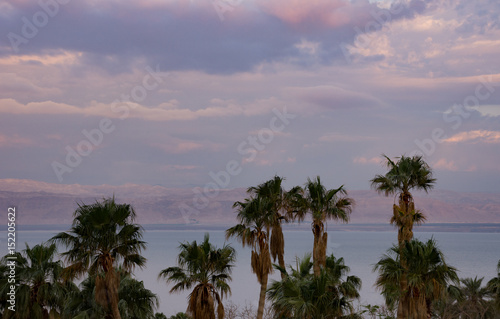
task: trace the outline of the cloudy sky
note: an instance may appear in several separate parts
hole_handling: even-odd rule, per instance
[[[183,1],[154,0],[140,1],[0,0],[0,178],[28,179],[61,184],[118,185],[129,183],[183,187],[203,186],[215,180],[224,188],[249,187],[278,174],[287,178],[287,186],[303,184],[308,176],[321,175],[328,187],[345,184],[348,189],[369,189],[369,179],[385,170],[380,161],[382,152],[391,157],[421,153],[435,171],[439,189],[475,192],[500,192],[500,3],[495,0],[417,0],[396,2],[356,0],[215,0]]]

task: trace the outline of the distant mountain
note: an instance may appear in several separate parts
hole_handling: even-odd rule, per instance
[[[194,224],[211,226],[216,225],[233,225],[236,220],[232,204],[246,197],[245,189],[225,189],[205,194],[201,188],[189,189],[169,188],[158,186],[127,184],[118,186],[102,185],[97,186],[53,184],[28,180],[8,179],[0,179],[0,209],[5,210],[0,216],[0,222],[5,226],[7,222],[7,207],[16,206],[17,214],[16,219],[17,225],[64,224],[71,224],[73,213],[80,203],[88,204],[106,197],[114,196],[118,202],[132,204],[137,214],[137,222],[143,224]],[[500,223],[500,194],[482,193],[463,193],[438,190],[434,190],[427,194],[416,193],[415,198],[416,206],[427,215],[427,223]],[[354,224],[386,223],[389,221],[394,197],[385,197],[372,190],[349,191],[349,195],[357,201],[349,223]]]

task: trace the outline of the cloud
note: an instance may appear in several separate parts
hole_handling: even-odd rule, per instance
[[[459,169],[456,163],[452,160],[449,161],[443,158],[442,158],[432,165],[433,168],[438,169],[446,170],[451,171],[458,171]]]
[[[308,1],[294,0],[289,0],[267,1],[257,1],[261,10],[274,16],[285,22],[293,25],[311,23],[320,24],[331,27],[338,27],[347,24],[351,21],[351,17],[347,13],[350,6],[349,2],[342,0],[312,0]]]
[[[500,116],[500,105],[479,105],[481,106],[473,107],[471,108],[477,111],[483,116],[492,117],[496,117]]]
[[[6,135],[0,134],[0,147],[23,147],[30,146],[34,145],[34,143],[31,139],[23,137],[21,137],[17,135],[8,136]]]
[[[27,94],[47,94],[60,94],[60,89],[56,88],[41,87],[34,83],[28,79],[14,73],[0,73],[0,97],[7,97],[12,96],[12,94],[26,95]]]
[[[441,158],[433,164],[431,166],[436,169],[439,169],[449,171],[458,172],[456,171],[468,172],[472,172],[477,171],[477,166],[475,165],[469,165],[465,168],[464,169],[465,163],[462,163],[460,166],[456,161],[452,160],[448,160],[444,158]],[[464,162],[466,161],[461,161]]]
[[[371,164],[381,164],[382,162],[381,158],[377,157],[373,157],[369,158],[360,156],[359,157],[355,157],[353,160],[353,163],[358,164],[364,164],[362,165]]]
[[[500,143],[500,132],[498,131],[476,130],[471,131],[463,132],[454,135],[449,138],[445,139],[444,142],[449,143],[461,143],[465,142],[474,143]]]
[[[39,114],[62,115],[67,114],[89,116],[97,116],[122,119],[129,118],[136,118],[151,121],[188,121],[203,118],[224,118],[238,116],[253,116],[268,113],[279,103],[274,99],[267,99],[261,100],[245,105],[238,105],[234,102],[224,102],[218,99],[212,100],[217,104],[194,110],[180,107],[178,101],[174,100],[162,103],[155,107],[148,107],[132,102],[122,102],[109,104],[92,101],[90,105],[85,107],[79,107],[63,103],[59,103],[51,101],[35,102],[24,104],[20,103],[13,99],[0,99],[0,113],[13,114]]]
[[[449,140],[442,143],[437,142],[428,163],[435,163],[442,174],[477,169],[478,174],[468,174],[479,181],[478,173],[497,179],[499,151],[497,134],[500,118],[493,116],[500,103],[500,66],[497,62],[500,51],[498,22],[499,6],[492,1],[477,3],[467,0],[437,1],[405,1],[402,11],[373,27],[391,3],[400,1],[334,0],[293,1],[272,0],[224,1],[229,4],[240,3],[220,21],[211,1],[109,1],[83,0],[61,5],[58,14],[16,53],[12,51],[7,37],[0,38],[0,106],[2,145],[11,145],[17,136],[21,146],[13,152],[0,152],[3,176],[50,180],[55,178],[50,166],[53,160],[64,162],[66,145],[73,146],[83,138],[82,131],[94,128],[101,118],[111,118],[116,129],[84,163],[67,176],[67,181],[92,183],[125,182],[165,183],[184,186],[203,182],[207,172],[222,169],[229,159],[245,160],[257,154],[254,164],[230,184],[235,187],[252,185],[277,172],[290,178],[293,184],[303,183],[303,177],[330,172],[362,189],[368,179],[351,168],[375,169],[380,159],[366,155],[383,153],[397,156],[416,148],[415,138],[432,139],[433,128],[441,128]],[[238,154],[238,145],[271,123],[273,107],[282,110],[286,106],[289,113],[298,115],[262,153]],[[0,10],[0,31],[21,33],[22,17],[30,18],[40,8],[37,1],[9,1]],[[140,103],[111,103],[142,83],[147,65],[161,69],[163,82]],[[473,111],[466,107],[463,116],[449,108],[457,104],[475,104],[471,97],[478,98],[480,106]],[[341,43],[352,44],[354,57],[346,61]],[[466,183],[449,183],[441,187],[467,188]],[[497,181],[480,189],[499,189]],[[477,86],[492,81],[480,89],[481,100],[476,93]],[[109,175],[109,167],[123,161]],[[336,158],[337,167],[331,168],[331,158]]]
[[[56,50],[62,50],[78,53],[78,62],[74,66],[84,69],[89,66],[98,67],[113,74],[128,72],[139,60],[151,65],[160,64],[163,70],[202,70],[209,73],[228,74],[251,70],[263,63],[295,60],[299,65],[308,59],[296,45],[305,41],[321,44],[320,63],[328,64],[337,59],[345,59],[338,43],[343,42],[352,43],[356,35],[355,27],[361,27],[376,19],[370,14],[382,10],[377,4],[366,1],[328,0],[301,1],[297,0],[254,1],[225,14],[226,19],[222,22],[211,2],[179,0],[175,1],[125,1],[98,4],[92,1],[72,1],[65,5],[60,5],[56,16],[49,18],[46,26],[40,28],[35,36],[27,41],[17,45],[18,53],[36,55]],[[43,11],[37,2],[11,2],[12,12],[6,19],[0,20],[0,29],[22,36],[23,17],[32,17],[34,12]],[[422,6],[412,4],[425,2],[412,0],[409,5],[404,4],[400,13],[392,16],[391,20],[410,18],[416,13],[423,12]],[[14,54],[10,41],[4,38],[0,44],[0,56]]]
[[[217,152],[224,148],[224,145],[212,142],[201,140],[197,141],[178,138],[172,137],[164,137],[161,143],[157,142],[149,143],[150,146],[161,150],[168,154],[181,154],[190,153],[194,151],[199,151],[201,150]]]
[[[87,111],[74,106],[63,103],[58,103],[51,101],[37,102],[33,102],[25,104],[19,103],[13,99],[0,99],[0,113],[15,114],[49,114],[53,115],[60,114],[78,114],[97,115],[94,109]]]
[[[288,93],[296,98],[308,103],[325,108],[333,109],[368,108],[379,107],[383,105],[383,102],[365,93],[355,91],[331,85],[318,85],[320,86],[308,87],[295,87],[287,88]]]

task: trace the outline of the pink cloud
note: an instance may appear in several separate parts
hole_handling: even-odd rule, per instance
[[[361,92],[358,90],[353,90],[334,85],[318,85],[320,86],[304,87],[288,87],[286,93],[298,99],[322,108],[333,109],[369,108],[381,107],[385,105],[381,100],[369,94]]]
[[[361,157],[356,157],[353,159],[353,163],[366,165],[367,164],[379,164],[381,163],[381,159],[378,157],[374,157],[370,158],[359,156]]]
[[[349,2],[342,0],[311,0],[307,1],[299,0],[281,0],[273,1],[263,0],[258,2],[259,6],[266,12],[273,15],[290,24],[297,25],[307,22],[320,23],[332,27],[342,26],[350,22],[351,20],[349,12],[353,7]]]
[[[469,142],[474,143],[500,143],[500,131],[476,130],[472,131],[462,132],[444,140],[444,142],[451,143]]]
[[[33,141],[29,139],[21,137],[17,135],[12,136],[8,136],[0,134],[0,147],[9,147],[22,146],[26,146],[33,145]]]
[[[438,169],[450,171],[455,171],[472,172],[477,171],[477,166],[475,165],[469,165],[466,169],[462,167],[466,165],[461,165],[459,166],[455,161],[451,160],[446,160],[445,158],[441,158],[436,162],[432,165],[433,168]]]
[[[150,146],[160,149],[169,154],[181,154],[188,153],[193,151],[202,150],[217,151],[221,150],[224,146],[220,144],[209,142],[197,142],[188,140],[184,140],[176,138],[170,138],[166,141],[161,143],[151,143]]]
[[[203,148],[202,144],[191,141],[171,141],[170,143],[162,144],[157,143],[153,143],[152,146],[161,149],[167,153],[179,154],[186,153],[196,150],[199,150]]]
[[[446,170],[451,171],[458,171],[459,169],[456,163],[452,160],[449,161],[443,158],[442,158],[432,165],[433,168],[438,169]]]
[[[173,100],[160,104],[155,107],[148,107],[132,102],[113,104],[109,104],[92,101],[87,107],[78,107],[73,105],[62,103],[57,103],[52,101],[34,102],[23,104],[11,98],[6,99],[0,99],[0,113],[13,114],[51,114],[55,115],[66,114],[89,116],[98,116],[112,118],[137,118],[149,121],[185,121],[194,120],[202,118],[223,118],[237,116],[253,116],[270,113],[272,109],[281,105],[279,101],[274,98],[259,100],[253,102],[245,105],[240,105],[233,101],[224,101],[216,99],[212,100],[212,104],[206,107],[195,110],[179,106],[179,101]]]

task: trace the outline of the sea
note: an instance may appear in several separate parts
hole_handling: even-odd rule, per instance
[[[186,310],[189,291],[169,294],[170,286],[163,280],[157,280],[161,270],[176,265],[179,251],[179,244],[183,242],[202,241],[205,233],[209,233],[211,242],[219,248],[227,242],[237,250],[237,259],[230,284],[232,293],[224,302],[241,306],[253,306],[256,310],[259,293],[259,285],[255,276],[251,271],[250,260],[251,250],[247,247],[243,248],[241,244],[235,240],[226,241],[223,228],[211,227],[191,229],[186,227],[152,225],[144,227],[144,239],[147,243],[147,249],[142,253],[147,259],[146,268],[134,270],[135,277],[143,282],[146,287],[158,295],[160,302],[158,312],[163,312],[167,317]],[[362,281],[361,296],[357,304],[365,305],[383,304],[383,298],[374,286],[377,274],[372,271],[374,265],[398,239],[396,229],[366,227],[362,228],[342,228],[338,227],[328,231],[328,254],[334,254],[337,258],[343,257],[346,265],[350,267],[350,275],[358,276]],[[439,227],[415,232],[415,237],[423,241],[432,238],[436,240],[438,246],[444,254],[448,264],[457,268],[460,278],[473,277],[484,278],[483,284],[496,275],[496,267],[500,257],[500,225],[491,229],[476,231],[465,231],[461,228]],[[311,230],[306,227],[297,229],[293,228],[284,230],[285,244],[285,262],[295,267],[297,259],[312,251],[313,237]],[[16,231],[16,250],[20,251],[25,248],[25,244],[32,246],[46,241],[59,232],[69,229],[69,226],[53,225],[28,226]],[[0,231],[0,252],[3,257],[7,252],[7,231]],[[279,279],[280,275],[276,272],[271,275],[270,282]]]

